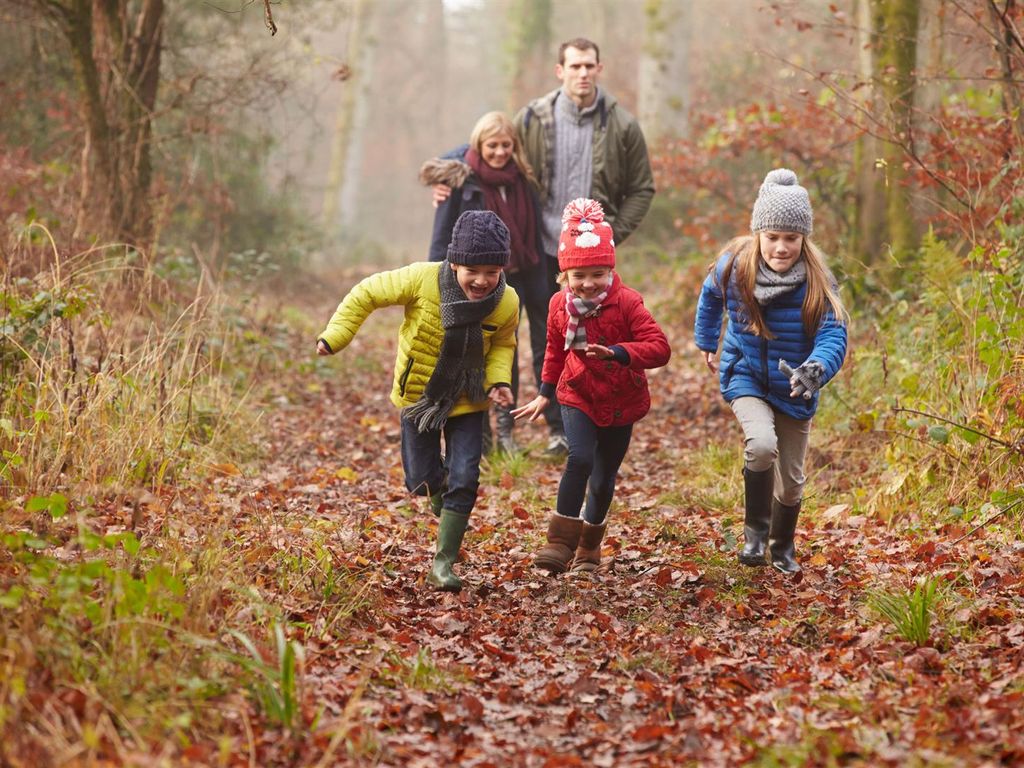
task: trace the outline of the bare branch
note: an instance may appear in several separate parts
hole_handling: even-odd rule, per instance
[[[273,19],[270,0],[264,0],[265,18],[265,23],[272,36],[276,35],[277,27]]]

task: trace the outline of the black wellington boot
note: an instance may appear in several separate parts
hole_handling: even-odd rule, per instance
[[[738,557],[740,563],[749,566],[767,566],[766,546],[770,530],[773,497],[774,469],[770,468],[762,471],[752,471],[745,467],[743,471],[745,491],[744,545]]]
[[[787,574],[794,574],[803,570],[795,558],[795,549],[794,540],[796,527],[801,507],[800,502],[791,506],[784,505],[775,500],[773,507],[769,543],[769,553],[772,565],[776,569]]]

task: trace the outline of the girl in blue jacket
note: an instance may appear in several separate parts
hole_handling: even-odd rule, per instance
[[[704,281],[696,313],[695,340],[710,371],[719,373],[721,393],[734,412],[744,432],[745,542],[738,561],[749,566],[771,565],[790,575],[801,570],[795,558],[794,537],[805,482],[804,465],[811,420],[817,408],[820,388],[838,372],[844,360],[847,343],[846,316],[835,281],[819,249],[810,240],[814,216],[806,189],[799,185],[796,174],[786,168],[768,172],[753,207],[750,236],[735,237],[723,250]],[[719,361],[715,361],[721,334],[723,311],[729,314]]]

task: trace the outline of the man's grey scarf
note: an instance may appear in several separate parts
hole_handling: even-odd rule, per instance
[[[436,366],[419,401],[402,409],[402,416],[414,423],[420,433],[443,428],[450,411],[463,393],[473,402],[484,400],[485,366],[481,323],[500,303],[505,287],[505,275],[501,273],[498,285],[493,293],[480,301],[469,300],[460,286],[449,262],[445,260],[439,266],[440,311],[444,335]]]
[[[759,305],[765,306],[773,301],[798,289],[807,280],[807,271],[805,262],[802,257],[786,273],[778,273],[770,269],[761,258],[758,262],[758,269],[754,291],[754,296]]]

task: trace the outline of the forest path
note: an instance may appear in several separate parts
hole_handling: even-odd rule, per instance
[[[934,531],[909,537],[824,498],[813,498],[798,531],[798,551],[806,570],[797,578],[737,565],[735,551],[741,517],[740,432],[687,338],[674,338],[671,365],[652,374],[653,409],[636,429],[610,515],[602,568],[593,576],[548,576],[530,565],[545,531],[560,476],[560,464],[540,458],[546,434],[542,425],[524,425],[516,432],[526,458],[488,461],[458,571],[468,586],[459,594],[435,593],[423,580],[434,549],[436,524],[424,499],[409,496],[402,483],[397,412],[388,400],[397,317],[377,312],[350,347],[326,363],[331,375],[306,380],[306,391],[272,414],[273,458],[253,496],[259,509],[287,512],[280,540],[318,540],[332,556],[310,578],[331,578],[333,597],[315,611],[284,605],[292,621],[306,623],[305,707],[320,714],[314,740],[336,760],[356,764],[509,766],[733,765],[767,753],[786,764],[820,764],[832,759],[902,766],[921,753],[960,764],[1023,758],[1020,666],[1024,635],[998,631],[1021,608],[1019,563],[937,546]],[[971,580],[982,596],[960,617],[965,639],[947,648],[918,647],[894,637],[866,607],[866,587],[888,582],[901,591],[917,577],[948,573]],[[834,458],[815,448],[811,455],[820,488],[855,484],[831,473]],[[524,382],[533,381],[523,360]]]

